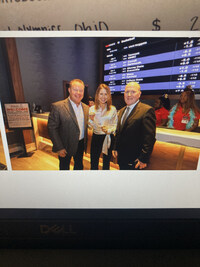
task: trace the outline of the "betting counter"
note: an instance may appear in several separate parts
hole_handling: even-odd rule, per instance
[[[197,169],[200,152],[200,133],[194,132],[180,131],[171,129],[161,128],[156,128],[156,141],[150,161],[147,168],[149,170],[193,170]],[[36,144],[37,149],[43,149],[43,147],[47,145],[52,146],[51,139],[50,141],[47,128],[47,124],[49,113],[47,112],[38,114],[33,112],[32,117],[33,125]],[[87,152],[89,155],[90,151],[91,140],[92,134],[92,130],[88,129],[88,143]]]

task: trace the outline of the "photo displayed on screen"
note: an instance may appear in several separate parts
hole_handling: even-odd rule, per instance
[[[92,37],[56,37],[42,38],[38,37],[18,38],[0,38],[0,66],[3,71],[3,77],[0,81],[2,106],[12,170],[186,170],[196,170],[198,166],[200,150],[200,38],[196,37],[187,38],[165,37]]]

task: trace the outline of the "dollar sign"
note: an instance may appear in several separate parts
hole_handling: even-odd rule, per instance
[[[154,27],[155,25],[155,29],[151,29],[154,30],[156,30],[157,31],[161,29],[161,27],[157,24],[162,21],[160,21],[160,20],[156,18],[152,23]]]

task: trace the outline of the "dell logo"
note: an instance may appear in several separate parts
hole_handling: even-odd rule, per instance
[[[76,235],[77,233],[72,229],[72,225],[70,225],[67,227],[64,225],[60,225],[54,224],[56,225],[40,225],[40,233],[44,235],[54,234],[57,235]]]

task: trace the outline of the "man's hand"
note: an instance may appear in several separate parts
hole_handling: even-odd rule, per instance
[[[136,159],[135,162],[137,162],[135,166],[135,169],[140,168],[138,169],[143,169],[148,166],[147,165],[146,163],[142,163],[142,162],[138,160],[140,159]]]
[[[67,153],[65,149],[62,149],[57,152],[60,157],[65,157]]]
[[[118,153],[115,149],[114,151],[113,149],[112,154],[114,158],[117,158],[118,154]]]

